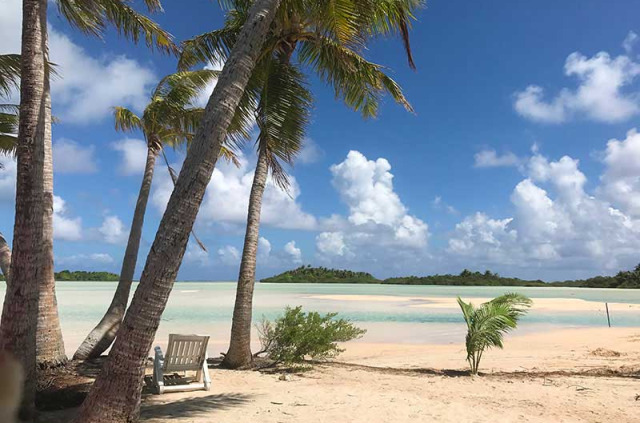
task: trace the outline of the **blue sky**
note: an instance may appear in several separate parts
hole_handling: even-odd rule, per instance
[[[345,107],[322,82],[310,75],[315,102],[307,149],[291,173],[295,184],[289,196],[270,186],[265,197],[258,272],[260,278],[303,263],[366,270],[380,277],[489,269],[511,276],[550,280],[609,274],[635,265],[640,244],[640,137],[632,132],[640,115],[640,43],[636,43],[638,5],[635,1],[480,2],[432,0],[419,14],[411,34],[417,72],[410,70],[398,39],[377,40],[366,53],[368,59],[385,65],[402,86],[417,113],[409,114],[387,97],[377,119],[365,120]],[[69,28],[52,5],[50,11],[51,57],[60,67],[61,78],[53,83],[53,112],[62,121],[54,127],[55,191],[57,198],[55,229],[56,268],[89,269],[118,271],[141,177],[142,135],[115,133],[109,108],[118,104],[140,110],[157,80],[175,69],[175,60],[128,43],[109,32],[103,40],[90,39]],[[195,227],[208,249],[206,254],[190,244],[179,275],[182,280],[233,280],[237,275],[248,193],[255,157],[248,148],[238,169],[222,164],[215,173]],[[154,17],[179,40],[219,27],[224,17],[216,2],[205,0],[183,2],[166,0],[165,13]],[[166,168],[157,166],[152,196],[148,210],[138,266],[141,270],[170,189]],[[20,1],[0,0],[0,54],[19,51]],[[16,168],[10,158],[0,158],[6,168],[0,172],[0,230],[11,239]],[[171,162],[179,167],[184,153],[170,153]]]

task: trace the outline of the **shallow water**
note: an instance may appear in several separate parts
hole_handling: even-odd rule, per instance
[[[380,342],[424,343],[430,342],[447,343],[459,339],[464,332],[462,317],[458,309],[453,308],[435,309],[410,307],[425,302],[418,297],[494,297],[507,292],[520,292],[534,299],[539,298],[571,298],[597,302],[603,305],[596,311],[543,311],[533,310],[523,319],[519,333],[561,328],[588,326],[607,326],[603,302],[640,304],[640,290],[553,288],[417,286],[325,284],[256,284],[253,319],[259,321],[263,315],[273,319],[288,305],[293,306],[302,305],[304,309],[322,312],[337,312],[369,330],[363,341]],[[219,343],[221,349],[228,336],[235,294],[235,283],[219,282],[177,282],[174,287],[159,330],[158,338],[170,333],[206,333],[212,335],[212,345]],[[74,348],[102,316],[116,287],[116,283],[104,282],[58,282],[57,289],[60,316],[68,348]],[[348,301],[310,298],[315,295],[356,295],[397,296],[399,301]],[[617,326],[640,326],[640,313],[614,309],[611,309],[612,325]],[[402,297],[413,297],[409,301]]]

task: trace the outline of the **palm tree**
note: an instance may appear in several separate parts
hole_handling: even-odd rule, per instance
[[[516,328],[518,320],[525,314],[532,303],[531,299],[521,294],[509,293],[498,297],[477,307],[470,303],[465,303],[458,296],[457,301],[461,309],[468,328],[466,339],[467,360],[469,363],[472,374],[477,374],[481,358],[485,349],[495,347],[503,349],[503,335]]]
[[[381,66],[367,61],[360,53],[370,37],[397,32],[402,33],[410,65],[414,67],[408,40],[408,27],[414,11],[423,1],[389,0],[385,1],[353,0],[341,0],[334,10],[326,1],[286,1],[279,10],[250,83],[260,97],[256,114],[260,135],[258,139],[258,158],[249,202],[247,225],[237,288],[229,349],[222,363],[227,368],[249,368],[253,357],[250,349],[252,313],[252,300],[255,281],[256,260],[262,197],[269,171],[279,186],[286,189],[288,182],[280,161],[291,165],[301,147],[312,102],[300,67],[309,67],[334,88],[337,96],[342,98],[348,106],[368,117],[376,116],[380,96],[386,92],[411,111],[411,107],[396,82],[385,74]],[[220,62],[225,60],[247,15],[248,4],[245,0],[227,1],[232,8],[222,29],[203,34],[184,42],[178,68],[186,69],[203,62]],[[292,56],[299,46],[298,63],[291,64]]]
[[[34,409],[36,352],[42,362],[58,362],[65,358],[57,314],[53,271],[52,234],[53,202],[51,152],[51,107],[48,64],[47,0],[23,0],[20,106],[17,146],[17,176],[16,207],[10,283],[6,292],[0,327],[0,348],[14,353],[20,360],[25,370],[25,382],[20,415],[22,419],[30,419]],[[177,51],[169,34],[159,28],[157,24],[133,10],[126,0],[56,0],[58,9],[72,25],[89,34],[100,35],[108,22],[112,24],[125,36],[135,41],[143,37],[148,46],[155,46],[164,51]],[[159,0],[144,0],[150,11],[160,10]]]
[[[188,238],[231,122],[238,106],[258,57],[269,27],[280,4],[280,0],[256,0],[244,27],[240,34],[205,109],[204,115],[191,145],[153,242],[139,283],[107,361],[82,406],[75,421],[85,423],[109,422],[114,423],[127,423],[137,420],[140,408],[140,397],[147,354],[151,346],[187,246]]]
[[[193,100],[219,72],[211,70],[201,70],[190,72],[181,72],[167,76],[161,80],[153,92],[149,103],[140,117],[130,110],[122,107],[115,107],[114,112],[116,130],[123,131],[141,130],[147,143],[147,156],[142,183],[136,205],[121,270],[119,282],[111,304],[100,322],[87,336],[74,355],[74,359],[83,359],[99,357],[112,344],[124,316],[128,300],[137,260],[145,212],[152,182],[156,158],[165,145],[175,147],[190,142],[205,109],[190,106]],[[246,128],[240,127],[234,132],[246,136]],[[234,158],[229,150],[223,148],[223,154],[230,159]]]

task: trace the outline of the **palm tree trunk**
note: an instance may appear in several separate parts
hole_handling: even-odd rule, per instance
[[[36,335],[36,361],[40,368],[55,367],[65,364],[68,360],[65,351],[58,311],[55,287],[53,243],[53,169],[51,123],[51,104],[49,76],[47,71],[44,84],[46,108],[47,112],[45,119],[43,138],[44,158],[42,178],[38,178],[38,183],[42,183],[43,195],[43,226],[41,262],[39,273],[39,288],[38,321]]]
[[[11,257],[11,250],[8,245],[4,237],[0,232],[0,268],[5,278],[7,285],[9,284],[10,275]]]
[[[255,280],[255,275],[262,199],[268,174],[267,151],[262,144],[259,149],[258,159],[249,200],[247,224],[236,294],[231,333],[230,347],[221,364],[223,367],[235,369],[249,367],[253,360],[251,348],[252,303]]]
[[[144,174],[135,209],[117,288],[109,308],[99,323],[89,334],[80,346],[74,355],[73,359],[86,359],[98,357],[109,348],[115,338],[125,313],[128,301],[137,261],[138,254],[145,214],[152,182],[157,151],[149,146],[147,153],[147,157]]]
[[[140,281],[108,359],[81,408],[76,419],[77,423],[129,423],[137,420],[140,408],[140,397],[146,360],[186,249],[188,238],[216,163],[227,130],[250,76],[280,1],[276,0],[258,0],[253,4],[248,18],[224,67],[215,89],[207,105],[202,122],[191,145],[148,256]]]
[[[43,176],[44,156],[43,139],[49,113],[45,89],[47,54],[47,0],[23,0],[22,42],[21,55],[21,89],[18,139],[17,144],[17,183],[15,220],[12,259],[10,271],[12,282],[8,286],[5,296],[0,327],[0,349],[12,352],[22,365],[25,375],[20,415],[21,419],[28,420],[33,417],[36,382],[36,335],[38,311],[40,258],[43,229],[42,181],[37,178]]]

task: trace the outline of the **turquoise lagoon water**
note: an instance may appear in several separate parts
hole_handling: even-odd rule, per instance
[[[571,288],[545,288],[421,286],[329,284],[256,284],[254,305],[254,317],[257,322],[263,316],[274,318],[287,306],[302,305],[304,309],[325,312],[335,311],[369,330],[363,341],[378,342],[448,342],[465,332],[459,309],[431,309],[411,306],[428,303],[427,297],[493,297],[507,292],[518,291],[534,299],[539,298],[576,298],[599,303],[597,311],[532,311],[524,318],[519,333],[559,328],[607,325],[604,303],[617,303],[640,304],[640,290],[589,289]],[[222,348],[228,336],[235,294],[235,283],[219,282],[176,282],[158,332],[158,339],[169,333],[206,333],[212,336],[213,349]],[[116,283],[98,282],[58,282],[57,287],[59,310],[64,334],[69,349],[74,348],[102,316],[116,287]],[[640,312],[625,310],[622,304],[610,308],[613,326],[640,327]],[[398,301],[349,301],[313,298],[317,295],[369,295],[398,297]]]

